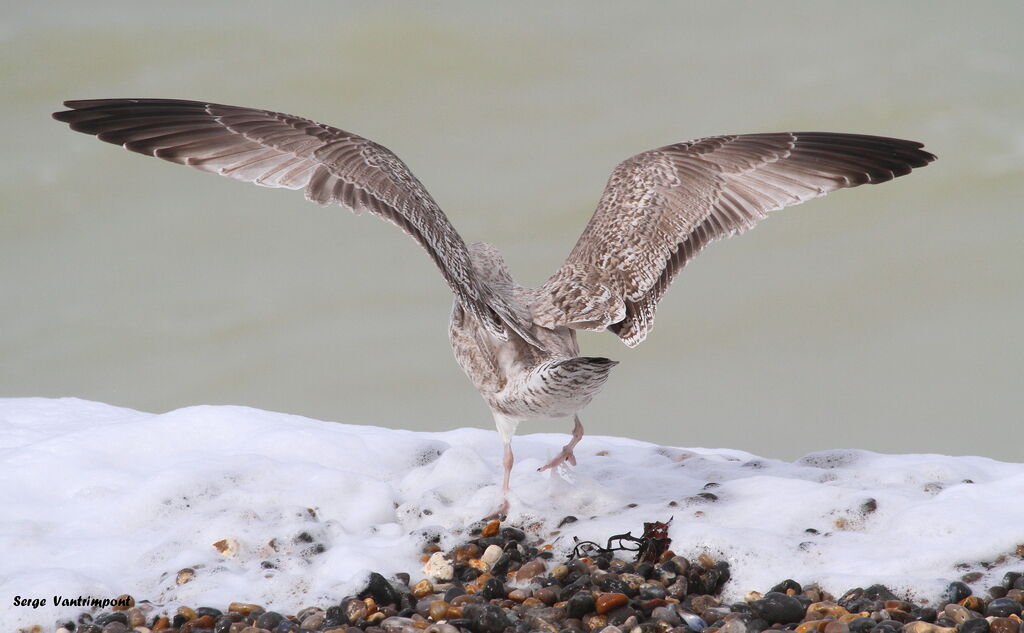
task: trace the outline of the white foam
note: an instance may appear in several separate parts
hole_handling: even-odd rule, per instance
[[[461,529],[497,509],[501,445],[494,431],[475,429],[420,433],[334,423],[240,407],[199,406],[157,415],[73,399],[0,399],[0,628],[52,622],[82,609],[53,607],[53,595],[111,597],[124,593],[161,603],[220,606],[239,599],[290,612],[311,604],[327,605],[359,589],[368,571],[419,573],[422,533],[440,533],[453,544]],[[536,472],[568,439],[560,434],[518,436],[510,523],[540,522],[548,535],[567,514],[580,519],[562,529],[555,546],[567,552],[573,537],[596,540],[631,530],[638,534],[644,521],[673,519],[670,534],[675,552],[691,557],[705,551],[733,565],[727,597],[736,598],[751,589],[764,590],[785,577],[820,584],[832,593],[880,581],[921,601],[936,598],[946,583],[963,575],[956,565],[992,561],[1024,542],[1024,466],[977,457],[878,454],[850,449],[815,453],[789,464],[738,451],[670,448],[621,438],[587,436],[577,449],[578,467],[558,473]],[[1007,569],[1024,568],[1013,554],[976,583],[977,590]],[[239,555],[225,559],[212,544],[227,537],[239,542]],[[13,607],[14,596],[47,598],[46,608]],[[177,586],[176,573],[187,566],[197,570],[193,581]],[[704,491],[718,496],[717,502],[695,497]]]

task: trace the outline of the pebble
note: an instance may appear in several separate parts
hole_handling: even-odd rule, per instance
[[[1016,621],[1009,617],[994,617],[989,623],[989,631],[992,633],[1017,633],[1020,629],[1020,621]]]
[[[430,580],[444,582],[452,580],[454,576],[454,567],[442,552],[436,552],[432,554],[423,568],[423,572]]]
[[[1020,616],[1022,611],[1022,604],[1010,598],[1000,598],[991,601],[987,606],[984,614],[989,617],[1004,618],[1011,615]],[[990,622],[990,629],[992,625]]]
[[[751,604],[752,612],[755,616],[765,620],[771,624],[787,624],[799,622],[803,619],[806,610],[803,604],[793,596],[778,592],[769,592],[761,599]]]
[[[595,602],[596,610],[599,615],[605,614],[612,610],[629,603],[629,597],[622,593],[602,593],[597,596]]]
[[[423,547],[423,577],[417,579],[403,573],[387,576],[371,572],[363,590],[356,595],[305,608],[293,616],[245,602],[231,602],[223,612],[211,607],[183,607],[172,613],[146,601],[108,613],[84,614],[78,623],[56,624],[69,633],[530,633],[783,633],[1024,633],[1020,617],[1024,595],[1024,577],[1018,572],[1006,572],[996,586],[984,590],[968,584],[983,577],[966,574],[961,580],[949,583],[938,605],[925,606],[901,599],[882,584],[849,590],[839,600],[820,588],[787,578],[769,589],[748,590],[742,603],[721,604],[717,596],[731,576],[728,565],[705,554],[692,561],[668,551],[653,562],[635,563],[627,553],[565,560],[529,532],[493,521],[481,525],[478,533],[448,551],[433,543]],[[188,582],[195,576],[195,568],[179,570],[177,584]]]
[[[495,544],[491,544],[484,550],[479,559],[489,567],[493,566],[496,563],[503,553],[503,549],[499,546]]]

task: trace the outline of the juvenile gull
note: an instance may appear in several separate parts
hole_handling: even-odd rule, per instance
[[[543,417],[574,417],[572,440],[540,471],[576,461],[573,450],[584,434],[578,413],[601,390],[617,361],[580,355],[574,330],[611,331],[630,347],[640,344],[652,328],[656,305],[678,272],[710,242],[746,231],[772,211],[819,197],[838,189],[888,181],[936,159],[917,142],[865,135],[817,132],[772,133],[714,136],[661,147],[629,157],[613,170],[593,216],[562,266],[540,288],[528,289],[516,284],[497,249],[488,243],[466,244],[425,188],[395,154],[371,140],[300,117],[258,109],[171,99],[101,99],[64,102],[69,109],[52,115],[75,129],[140,153],[263,186],[304,190],[306,198],[320,205],[337,203],[357,213],[367,210],[398,226],[426,249],[455,295],[449,332],[455,358],[489,406],[504,447],[501,515],[509,509],[509,480],[513,462],[511,438],[521,420]]]

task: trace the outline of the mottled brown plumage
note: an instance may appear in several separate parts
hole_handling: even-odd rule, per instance
[[[64,102],[69,109],[53,115],[73,128],[134,151],[263,186],[305,190],[306,197],[320,205],[336,203],[358,213],[365,209],[397,225],[426,249],[455,295],[449,335],[456,359],[491,409],[505,448],[502,513],[508,509],[508,483],[512,465],[511,438],[519,421],[540,417],[575,417],[573,440],[541,470],[576,461],[572,450],[584,433],[577,414],[602,388],[615,361],[579,355],[575,329],[610,330],[631,347],[643,341],[652,328],[656,305],[677,273],[710,242],[748,230],[772,211],[819,197],[837,189],[890,180],[936,159],[917,142],[864,135],[809,132],[716,136],[671,145],[638,154],[620,163],[610,177],[594,215],[563,265],[542,287],[528,290],[515,283],[496,248],[482,242],[467,246],[428,192],[399,158],[382,146],[353,134],[302,118],[264,110],[190,101],[159,99],[110,99]]]

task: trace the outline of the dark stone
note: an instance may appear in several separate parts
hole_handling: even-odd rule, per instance
[[[610,559],[605,556],[599,556],[594,559],[594,563],[599,569],[603,570],[607,570],[610,565]]]
[[[591,584],[591,576],[588,574],[582,574],[577,579],[563,587],[561,593],[562,600],[567,600],[581,590],[590,588]]]
[[[70,620],[59,620],[55,622],[54,628],[58,629],[61,628],[65,628],[70,631],[74,631],[76,627],[74,622]]]
[[[747,633],[760,633],[771,625],[767,621],[761,618],[753,617],[746,624]]]
[[[645,584],[640,587],[638,595],[642,600],[652,600],[665,598],[667,594],[666,590],[660,586],[652,584]]]
[[[1013,599],[1007,598],[1001,598],[991,601],[988,605],[984,614],[988,617],[1008,617],[1012,615],[1020,616],[1022,611],[1022,605]]]
[[[880,584],[876,584],[870,586],[864,590],[864,596],[871,600],[889,601],[898,599],[888,588]]]
[[[279,612],[268,611],[257,617],[254,626],[257,628],[271,630],[278,626],[284,618]]]
[[[957,603],[971,595],[972,595],[972,589],[966,584],[959,581],[954,581],[949,584],[946,591],[946,598],[948,602]]]
[[[512,557],[507,553],[503,553],[494,564],[491,569],[491,572],[495,575],[503,575],[507,573],[512,562]]]
[[[1001,586],[1007,589],[1015,588],[1015,584],[1023,575],[1019,572],[1010,571],[1005,573],[1001,581]]]
[[[988,592],[991,598],[995,599],[1007,597],[1008,589],[1001,585],[989,587]]]
[[[792,579],[787,579],[772,587],[769,592],[787,593],[787,591],[791,590],[797,594],[802,593],[803,589],[799,583]]]
[[[800,622],[803,618],[806,608],[800,601],[793,597],[779,592],[769,592],[762,598],[752,603],[752,615],[756,618],[763,619],[771,623],[786,624]]]
[[[197,617],[210,616],[216,619],[220,618],[224,613],[220,610],[215,608],[209,607],[200,607],[195,609]]]
[[[400,595],[384,577],[378,573],[371,572],[366,588],[357,595],[361,598],[372,597],[378,605],[392,605],[400,603]]]
[[[506,527],[502,527],[500,531],[501,536],[502,536],[509,540],[513,540],[521,543],[526,537],[525,533],[521,530],[514,527],[508,526]]]
[[[336,605],[327,608],[325,614],[325,620],[329,620],[337,622],[339,624],[346,624],[347,620],[342,606]]]
[[[851,633],[868,633],[873,628],[875,624],[874,620],[868,617],[861,617],[851,620],[848,624]]]
[[[645,579],[650,579],[653,573],[654,569],[654,565],[648,562],[644,562],[636,567],[636,573]]]
[[[492,536],[494,537],[481,538],[475,541],[479,546],[481,550],[484,550],[491,545],[496,545],[504,549],[508,541],[507,539],[501,536]]]
[[[568,515],[562,519],[559,523],[557,527],[560,528],[566,525],[576,522],[578,518],[572,515]]]
[[[719,574],[719,578],[715,588],[715,594],[720,593],[725,584],[731,577],[731,572],[728,561],[718,561],[715,566],[715,568]]]
[[[82,625],[77,628],[77,633],[102,633],[102,628],[91,623],[87,623]]]
[[[276,628],[272,629],[274,633],[295,633],[299,631],[299,625],[291,620],[284,619],[278,624]]]
[[[872,633],[901,633],[903,626],[901,622],[895,620],[887,619],[877,623],[870,631]]]
[[[466,592],[464,588],[456,585],[449,588],[445,593],[443,598],[445,602],[451,603],[453,599],[461,595],[464,595]]]
[[[578,592],[569,599],[566,606],[567,613],[570,618],[582,619],[584,616],[595,612],[596,607],[595,600],[588,592]]]
[[[989,625],[987,619],[978,617],[980,618],[971,618],[963,622],[959,628],[959,633],[989,633]]]
[[[720,584],[722,584],[722,573],[717,569],[710,569],[705,571],[700,576],[697,586],[695,590],[699,593],[711,595],[715,595]]]
[[[631,617],[637,615],[638,612],[634,609],[627,605],[613,610],[607,613],[607,622],[609,625],[616,626],[622,624]]]
[[[509,619],[504,610],[497,606],[488,604],[467,604],[463,611],[465,618],[471,621],[469,628],[477,633],[502,633],[506,627],[512,626],[512,622]]]
[[[957,628],[956,622],[946,617],[940,617],[935,620],[934,624],[941,627],[948,628]]]
[[[1019,633],[1021,627],[1019,621],[1008,617],[994,617],[989,623],[989,629],[990,633]]]
[[[472,620],[465,618],[461,618],[451,619],[447,622],[458,629],[474,630]]]
[[[1024,589],[1024,576],[1022,576],[1015,581],[1013,587],[1015,589]]]
[[[110,623],[117,622],[127,625],[128,621],[127,613],[123,612],[111,612],[98,616],[92,623],[101,628]]]
[[[918,620],[930,623],[934,623],[938,617],[938,613],[934,608],[926,607],[915,607],[911,609],[910,613],[913,620]]]
[[[636,596],[636,590],[632,589],[627,583],[611,575],[608,575],[601,579],[598,584],[599,588],[608,593],[621,593],[631,597]]]
[[[486,600],[505,598],[506,592],[505,587],[502,581],[499,578],[493,577],[486,582],[479,595],[480,595]]]
[[[481,575],[480,571],[464,563],[456,563],[456,571],[455,575],[457,579],[463,582],[472,582]]]
[[[233,618],[222,616],[216,620],[214,628],[214,633],[229,633],[231,626],[234,622]]]

